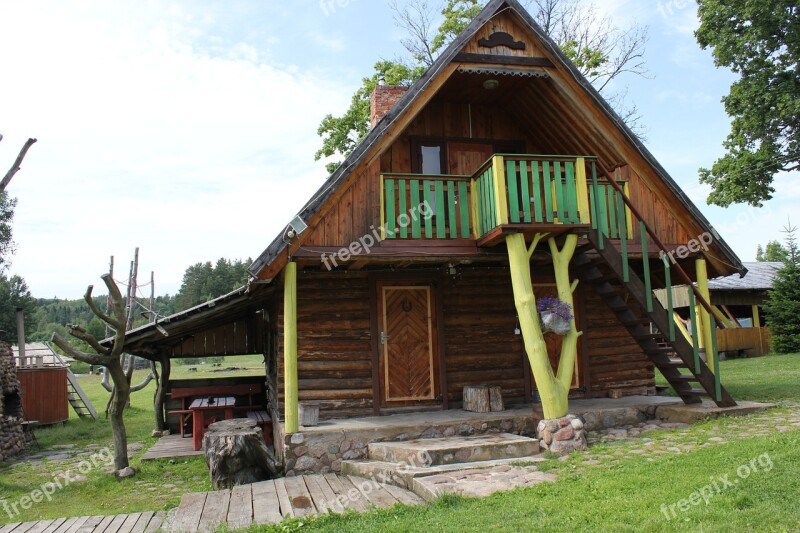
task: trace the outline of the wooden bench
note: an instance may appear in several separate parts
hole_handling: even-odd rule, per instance
[[[247,418],[255,421],[262,429],[263,436],[266,443],[269,445],[273,445],[272,428],[272,421],[269,413],[265,410],[247,411]]]
[[[241,384],[239,385],[217,385],[198,387],[178,387],[171,389],[170,394],[171,399],[181,399],[181,408],[167,411],[167,415],[178,415],[181,437],[187,437],[186,426],[191,427],[193,419],[193,412],[188,408],[194,398],[228,396],[242,397],[246,396],[248,400],[246,405],[236,405],[235,410],[244,410],[263,409],[266,400],[264,386],[260,384]]]

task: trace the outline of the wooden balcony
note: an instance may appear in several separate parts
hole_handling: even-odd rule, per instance
[[[479,246],[490,247],[504,242],[504,236],[510,233],[543,233],[556,234],[600,228],[609,239],[619,239],[620,215],[630,221],[631,215],[614,188],[603,180],[598,180],[596,158],[589,156],[552,156],[495,154],[471,176],[451,175],[385,174],[381,175],[381,205],[383,237],[388,242],[419,240],[449,241],[454,245],[464,241],[476,241]],[[633,225],[629,223],[627,239],[631,239]],[[628,196],[628,184],[619,182]]]

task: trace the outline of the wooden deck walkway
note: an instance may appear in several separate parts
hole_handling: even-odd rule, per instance
[[[204,455],[202,450],[194,451],[192,438],[185,438],[177,434],[162,437],[149,449],[144,454],[141,459],[144,460],[150,460],[171,458]]]
[[[88,516],[72,518],[68,518],[11,524],[0,526],[0,533],[154,533],[160,530],[163,524],[166,514],[165,512],[145,512],[111,516]]]
[[[347,508],[361,513],[372,507],[391,507],[398,503],[416,505],[425,503],[420,497],[410,491],[363,478],[334,474],[318,474],[284,478],[235,487],[231,490],[184,495],[171,524],[171,532],[213,532],[225,523],[230,531],[247,528],[254,524],[275,524],[288,517],[301,517],[327,513],[343,513]]]

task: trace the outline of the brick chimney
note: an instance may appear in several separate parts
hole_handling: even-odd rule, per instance
[[[408,87],[402,86],[387,86],[380,82],[374,89],[370,98],[370,124],[373,129],[381,120],[397,103],[401,99],[408,89]]]

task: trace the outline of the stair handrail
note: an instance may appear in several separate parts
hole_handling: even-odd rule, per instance
[[[601,174],[605,176],[608,182],[620,195],[631,212],[643,225],[653,242],[663,253],[668,254],[667,248],[662,242],[648,223],[627,196],[611,174],[602,162],[598,160],[597,162]],[[690,288],[695,295],[696,301],[712,316],[714,316],[714,312],[710,304],[699,290],[694,284],[690,277],[678,262],[673,262],[676,270]]]

